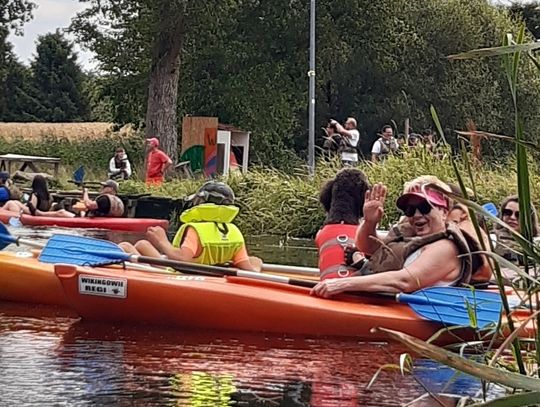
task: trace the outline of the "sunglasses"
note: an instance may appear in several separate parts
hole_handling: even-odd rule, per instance
[[[519,211],[513,211],[509,209],[505,209],[503,210],[502,211],[502,216],[511,217],[512,215],[516,215],[514,216],[519,219]]]
[[[406,217],[413,217],[416,212],[417,209],[422,215],[426,215],[430,213],[432,209],[432,206],[426,201],[424,201],[416,205],[409,205],[403,209],[403,212]]]

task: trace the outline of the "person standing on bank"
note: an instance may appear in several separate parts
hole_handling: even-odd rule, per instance
[[[145,140],[149,147],[147,159],[146,178],[146,184],[160,185],[164,180],[164,175],[166,171],[172,164],[171,158],[167,156],[167,154],[159,149],[159,141],[156,137]]]
[[[390,153],[396,152],[399,146],[396,140],[393,135],[393,130],[390,125],[386,125],[382,127],[381,136],[374,143],[372,147],[371,154],[372,161],[375,162],[382,160]]]
[[[123,148],[120,147],[116,149],[115,154],[109,161],[109,166],[108,175],[109,179],[117,179],[126,180],[131,176],[132,172],[131,165],[127,156]]]
[[[340,153],[342,162],[345,165],[352,165],[354,166],[358,164],[358,152],[357,147],[360,139],[360,135],[357,129],[357,120],[349,116],[345,122],[344,127],[334,119],[330,120],[329,124],[335,127],[336,131],[342,136],[343,142],[338,152]]]

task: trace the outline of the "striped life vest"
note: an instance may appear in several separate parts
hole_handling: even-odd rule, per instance
[[[355,268],[345,264],[345,256],[344,252],[346,247],[354,245],[356,232],[358,225],[340,224],[326,224],[317,234],[315,240],[319,253],[319,260],[320,280],[335,278],[339,278],[352,276],[358,270]]]

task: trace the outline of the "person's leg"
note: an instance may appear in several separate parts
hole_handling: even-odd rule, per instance
[[[141,240],[137,242],[136,242],[134,248],[143,256],[145,256],[158,258],[162,257],[161,254],[149,241],[145,240]]]
[[[26,214],[30,214],[28,207],[21,202],[13,200],[10,200],[1,208],[8,211],[17,212],[21,212],[21,211]]]
[[[72,218],[75,217],[75,214],[70,212],[63,209],[59,209],[61,210],[53,211],[41,211],[37,210],[36,213],[37,216],[52,217]]]
[[[120,242],[118,246],[125,252],[129,254],[140,255],[140,254],[137,250],[134,245],[128,242]]]

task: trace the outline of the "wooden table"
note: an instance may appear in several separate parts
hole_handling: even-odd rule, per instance
[[[38,168],[36,164],[50,164],[54,166],[54,176],[57,177],[60,163],[62,159],[53,157],[30,156],[14,154],[6,154],[4,155],[0,155],[0,170],[7,171],[11,174],[12,172],[12,164],[20,165],[19,171],[24,171],[28,168],[33,172],[37,173],[42,172]]]

